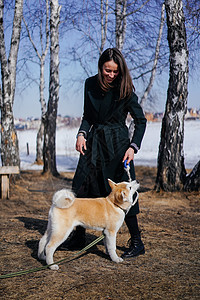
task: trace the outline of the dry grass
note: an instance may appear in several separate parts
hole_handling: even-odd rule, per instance
[[[106,256],[102,242],[81,256],[72,261],[62,264],[59,271],[46,270],[8,279],[0,279],[1,288],[0,295],[1,299],[126,299],[199,299],[200,292],[199,285],[199,250],[200,246],[199,237],[199,227],[200,197],[199,193],[157,193],[153,191],[156,172],[155,168],[137,167],[136,173],[141,185],[139,222],[146,250],[146,254],[133,259],[127,260],[120,264],[115,264]],[[27,171],[22,173],[21,178],[11,185],[11,196],[9,200],[0,200],[1,230],[0,244],[1,266],[1,274],[8,273],[41,266],[41,262],[37,260],[37,252],[38,242],[46,228],[48,212],[53,192],[64,187],[70,187],[73,174],[69,173],[62,174],[64,178],[59,179],[43,176],[37,171]],[[117,253],[122,254],[129,236],[126,226],[124,224],[117,235]],[[57,250],[55,254],[55,260],[70,257],[73,252],[61,250]],[[87,238],[88,243],[102,234],[88,229]]]

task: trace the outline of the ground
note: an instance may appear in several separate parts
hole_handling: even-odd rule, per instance
[[[119,264],[113,263],[105,253],[102,241],[91,249],[79,256],[74,256],[74,252],[61,249],[57,250],[54,257],[55,261],[70,258],[61,264],[58,272],[47,269],[12,278],[0,279],[0,299],[103,299],[137,299],[199,299],[200,295],[199,258],[200,243],[199,238],[199,230],[200,196],[199,192],[187,193],[156,193],[153,189],[155,181],[156,169],[148,167],[136,167],[136,173],[141,185],[140,192],[140,213],[138,217],[142,238],[145,245],[146,253],[136,258],[127,260]],[[38,242],[46,228],[49,208],[50,208],[52,196],[55,191],[64,187],[71,187],[72,173],[63,173],[61,179],[42,175],[40,171],[23,171],[20,178],[11,183],[10,200],[0,200],[1,234],[0,239],[1,275],[46,265],[37,259]],[[125,223],[117,234],[117,251],[120,256],[127,245],[129,236]],[[94,240],[102,233],[95,231],[87,230],[87,244]]]

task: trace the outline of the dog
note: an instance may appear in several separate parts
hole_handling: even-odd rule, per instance
[[[108,180],[112,192],[105,198],[76,198],[74,194],[70,191],[65,189],[58,191],[53,195],[52,204],[49,214],[47,229],[39,243],[38,254],[38,258],[46,261],[47,265],[51,265],[49,269],[56,270],[60,269],[58,265],[54,264],[53,257],[55,250],[65,241],[76,226],[80,225],[83,227],[103,231],[105,235],[105,239],[104,244],[106,249],[106,253],[110,256],[111,260],[117,263],[124,261],[116,253],[116,235],[124,220],[125,215],[136,202],[137,198],[133,201],[133,195],[139,187],[139,183],[135,181],[116,183],[109,179]]]

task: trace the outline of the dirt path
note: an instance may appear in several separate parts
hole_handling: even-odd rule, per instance
[[[199,263],[200,235],[200,193],[157,193],[153,191],[156,172],[155,168],[141,167],[136,167],[136,173],[141,185],[140,196],[140,206],[139,223],[146,250],[146,254],[130,260],[126,260],[120,264],[115,264],[106,256],[102,242],[78,258],[61,265],[59,271],[52,271],[48,269],[18,277],[6,279],[0,279],[0,299],[7,299],[130,299],[200,299],[200,267]],[[71,181],[73,174],[68,173],[62,174],[65,178],[60,179],[45,177],[36,171],[27,171],[22,173],[21,178],[11,185],[11,200],[0,200],[1,233],[0,238],[0,255],[1,267],[0,274],[8,273],[42,266],[41,262],[37,260],[37,252],[38,242],[46,228],[49,209],[53,192],[64,187],[71,187]],[[127,229],[124,224],[117,235],[117,251],[121,256],[129,238]],[[57,250],[55,254],[55,260],[70,257],[74,252],[63,250]],[[101,232],[87,230],[87,244],[99,236]]]

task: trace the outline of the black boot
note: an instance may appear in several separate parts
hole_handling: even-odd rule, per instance
[[[138,236],[131,237],[130,242],[130,246],[127,251],[126,251],[122,254],[122,258],[130,258],[135,257],[137,256],[145,253],[145,250],[144,245],[141,239],[140,235],[136,235]]]
[[[127,216],[125,217],[125,221],[130,233],[131,237],[129,241],[130,241],[130,245],[128,249],[128,250],[123,253],[122,258],[129,258],[137,256],[145,253],[145,250],[144,245],[141,239],[140,232],[138,227],[137,216],[135,215],[131,216]]]
[[[74,232],[73,232],[71,237],[64,243],[63,242],[62,248],[64,248],[70,250],[79,250],[85,247],[86,238],[85,237],[85,228],[81,227],[82,226],[77,226]]]

